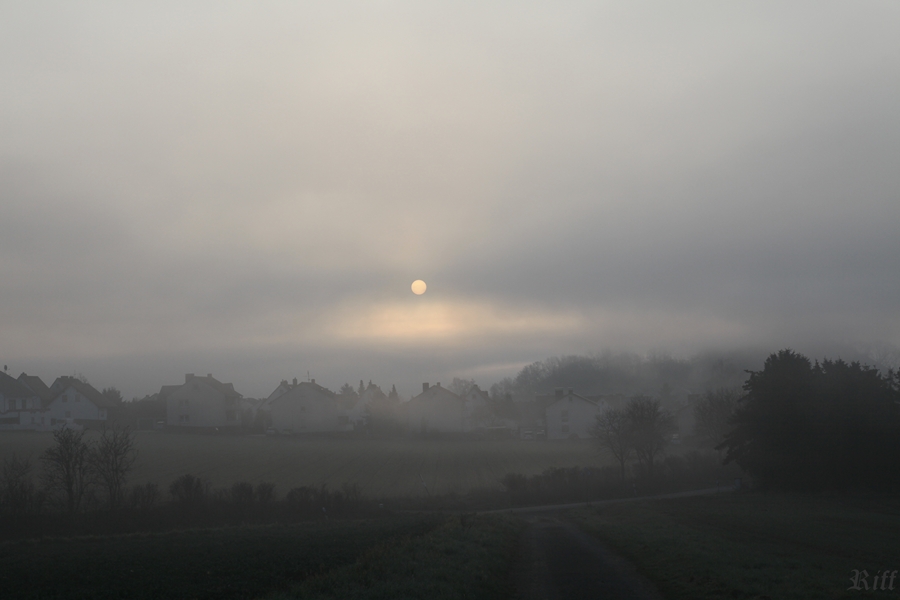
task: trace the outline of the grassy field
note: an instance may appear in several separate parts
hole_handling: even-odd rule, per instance
[[[6,598],[34,599],[177,598],[226,600],[263,597],[352,564],[375,549],[388,549],[426,535],[445,521],[436,517],[416,516],[364,521],[335,521],[286,526],[237,527],[140,535],[76,537],[0,543],[0,588]]]
[[[552,442],[511,440],[495,441],[432,440],[421,439],[387,440],[172,434],[157,432],[137,432],[138,461],[130,483],[156,482],[164,489],[178,476],[189,473],[210,481],[214,487],[226,487],[237,481],[273,481],[280,496],[293,487],[327,485],[334,490],[345,483],[356,483],[368,497],[417,497],[426,495],[420,476],[431,494],[462,493],[478,488],[498,489],[500,477],[510,472],[537,474],[550,467],[595,466],[606,464],[589,441]],[[0,437],[0,460],[15,452],[22,456],[30,456],[33,463],[52,442],[51,433],[21,432],[1,432]]]
[[[853,598],[861,593],[849,589],[854,569],[867,570],[871,581],[878,572],[900,570],[900,556],[897,551],[900,538],[900,498],[859,495],[797,495],[750,493],[646,502],[572,511],[569,515],[580,527],[606,541],[613,549],[634,562],[645,576],[657,583],[664,595],[671,599],[709,599],[732,598],[762,599]],[[900,589],[899,577],[892,592],[878,590],[881,595],[895,597]]]
[[[304,580],[285,593],[276,593],[269,600],[311,599],[332,600],[418,599],[425,600],[492,600],[512,597],[514,592],[509,574],[516,555],[519,534],[525,525],[523,521],[507,516],[470,516],[452,518],[425,535],[406,539],[398,544],[380,546],[368,552],[352,565],[335,569]]]

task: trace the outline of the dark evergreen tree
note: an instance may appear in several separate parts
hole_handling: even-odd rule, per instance
[[[726,450],[726,462],[735,461],[764,487],[790,489],[895,488],[900,469],[900,392],[892,372],[882,377],[875,368],[839,360],[813,364],[806,357],[788,350],[783,350],[767,358],[762,371],[752,372],[744,387],[747,394],[740,402],[732,422],[732,429],[719,447]]]

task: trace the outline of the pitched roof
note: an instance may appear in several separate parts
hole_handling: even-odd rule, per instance
[[[199,380],[220,392],[227,397],[232,397],[239,398],[243,395],[235,391],[233,384],[220,382],[210,375],[204,376],[198,376],[194,375],[191,379],[192,381]]]
[[[52,396],[54,400],[71,387],[99,408],[117,408],[116,403],[109,399],[91,385],[71,376],[64,376],[57,379],[51,388],[56,393]]]
[[[409,402],[435,399],[435,398],[440,396],[464,402],[464,399],[448,389],[437,384],[433,386],[430,386],[420,394],[410,399]]]
[[[31,398],[40,396],[26,386],[16,379],[1,371],[0,372],[0,395],[10,398]]]
[[[33,375],[28,375],[24,372],[19,375],[18,380],[20,382],[45,401],[52,399],[53,394],[48,386],[41,380],[39,376]]]
[[[554,396],[553,401],[548,404],[547,408],[555,405],[564,400],[579,400],[595,406],[600,406],[602,403],[596,400],[585,397],[578,394],[571,390],[560,396]]]
[[[339,400],[341,396],[326,388],[313,382],[300,382],[296,385],[288,384],[289,389],[284,393],[266,402],[263,406],[267,408],[273,404],[287,398],[295,397],[302,392],[315,392],[323,395],[332,400]]]

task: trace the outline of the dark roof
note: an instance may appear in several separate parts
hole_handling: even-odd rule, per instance
[[[51,388],[55,391],[53,399],[57,398],[66,390],[71,387],[99,408],[116,408],[117,404],[106,397],[92,386],[74,377],[64,376],[57,379]]]
[[[210,375],[202,376],[193,375],[183,386],[190,382],[198,381],[198,380],[215,389],[227,397],[232,397],[239,398],[243,396],[234,390],[233,384],[220,382]]]
[[[410,402],[415,401],[434,399],[438,395],[462,402],[464,402],[464,399],[448,389],[439,385],[429,386],[429,388],[418,395],[410,399]]]
[[[165,400],[167,397],[169,395],[184,385],[182,384],[180,385],[166,385],[162,386],[158,395],[158,399]]]
[[[573,391],[569,390],[560,396],[553,396],[551,401],[547,406],[547,408],[567,399],[571,401],[573,399],[578,399],[593,405],[598,405],[601,403],[596,400],[578,394]]]
[[[342,397],[334,392],[318,384],[310,382],[300,382],[296,385],[288,384],[289,389],[284,393],[273,399],[266,404],[270,405],[284,398],[288,397],[293,391],[297,390],[304,391],[315,391],[333,400],[341,399]]]
[[[30,376],[23,372],[19,375],[18,380],[20,382],[44,400],[48,400],[52,399],[53,395],[49,387],[37,376],[32,375]]]
[[[28,398],[39,397],[39,395],[31,390],[21,382],[5,373],[0,371],[0,394],[9,398]]]

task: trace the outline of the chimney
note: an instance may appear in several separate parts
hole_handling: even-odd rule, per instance
[[[212,379],[212,375],[213,374],[209,373],[207,374],[207,378]]]
[[[574,390],[575,389],[571,388],[570,387],[568,391],[569,395],[573,395],[574,394]]]
[[[436,387],[440,388],[441,386],[440,382],[437,382],[436,385]]]
[[[312,378],[311,381],[312,384],[315,384],[316,382],[314,378]]]
[[[189,373],[185,375],[185,383],[187,383],[192,379],[194,378],[194,374],[193,373]]]
[[[429,382],[428,384],[427,382],[422,384],[423,393],[427,391],[428,391],[429,387]]]
[[[295,378],[293,378],[293,386],[297,386],[298,384],[298,380],[295,376]]]
[[[564,392],[563,388],[556,388],[555,391],[555,395],[558,399],[559,398],[563,397],[564,393]]]

